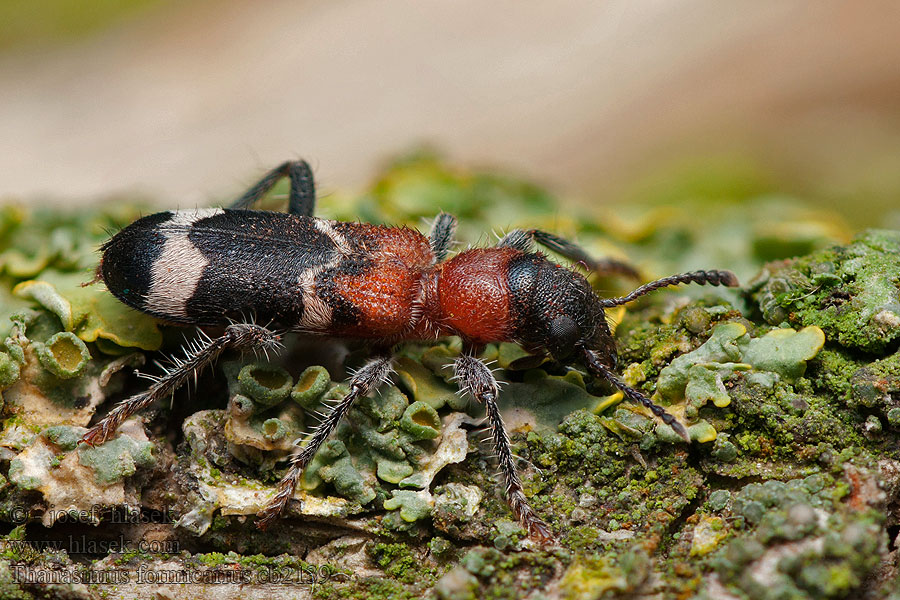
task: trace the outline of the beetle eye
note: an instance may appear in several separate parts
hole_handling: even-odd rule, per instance
[[[552,322],[550,328],[550,339],[548,345],[551,354],[556,358],[563,358],[571,354],[575,345],[579,340],[580,335],[578,326],[574,320],[567,316],[562,315],[555,318]]]

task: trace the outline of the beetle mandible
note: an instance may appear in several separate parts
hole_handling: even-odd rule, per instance
[[[225,326],[222,335],[191,346],[186,355],[145,391],[122,401],[84,435],[82,441],[93,446],[105,442],[128,416],[173,392],[227,349],[277,351],[286,332],[365,340],[372,349],[372,358],[349,379],[349,392],[305,439],[297,440],[286,472],[270,502],[258,513],[260,529],[272,523],[289,503],[304,469],[356,400],[378,388],[391,374],[392,348],[399,343],[459,336],[464,349],[453,365],[459,388],[484,405],[509,504],[516,517],[535,540],[554,540],[549,526],[536,514],[525,496],[497,402],[499,386],[490,368],[477,356],[487,343],[514,342],[533,354],[548,355],[560,362],[581,363],[591,375],[608,380],[631,401],[643,405],[690,443],[685,427],[641,392],[627,385],[615,371],[617,351],[604,311],[629,302],[655,289],[682,283],[737,286],[737,279],[730,271],[714,270],[678,274],[648,283],[619,298],[598,298],[583,275],[553,262],[532,248],[536,243],[599,272],[629,273],[629,266],[612,260],[594,260],[576,244],[541,230],[512,230],[493,247],[467,249],[448,259],[457,220],[447,213],[438,214],[427,237],[410,228],[332,221],[314,217],[315,188],[310,168],[305,161],[287,161],[271,171],[228,208],[167,211],[145,216],[124,228],[103,245],[98,275],[113,294],[125,304],[163,320],[186,325]],[[287,213],[252,210],[252,206],[284,176],[291,180]]]

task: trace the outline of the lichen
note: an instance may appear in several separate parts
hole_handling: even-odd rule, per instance
[[[688,446],[657,419],[575,364],[564,366],[510,343],[488,344],[483,351],[502,383],[499,401],[527,499],[557,536],[558,546],[542,547],[527,537],[504,500],[489,435],[484,442],[484,407],[458,391],[452,366],[463,346],[458,338],[399,348],[394,383],[357,401],[331,439],[311,461],[279,526],[257,533],[254,515],[270,500],[293,446],[348,389],[342,375],[363,364],[366,352],[292,340],[279,358],[229,355],[192,384],[121,427],[112,441],[91,450],[78,441],[99,410],[148,386],[130,372],[143,367],[145,349],[176,353],[191,331],[169,328],[120,304],[98,284],[82,288],[97,262],[96,245],[138,213],[124,204],[63,216],[0,208],[0,318],[0,388],[3,398],[0,462],[9,466],[0,482],[0,517],[10,521],[24,507],[30,538],[37,520],[59,528],[58,515],[86,514],[103,521],[111,534],[166,536],[215,552],[170,556],[137,551],[103,557],[84,568],[244,570],[254,576],[282,568],[344,569],[343,576],[318,580],[309,593],[320,598],[694,597],[751,599],[881,597],[896,587],[898,569],[891,539],[900,520],[900,357],[897,351],[900,233],[871,231],[842,246],[845,228],[829,215],[780,198],[756,197],[744,207],[725,199],[622,203],[598,216],[558,212],[549,194],[530,184],[493,174],[457,172],[431,156],[416,156],[394,164],[361,198],[343,194],[320,201],[329,216],[417,226],[439,206],[460,216],[460,239],[472,243],[497,224],[545,229],[576,240],[591,253],[633,262],[645,279],[700,268],[732,268],[748,286],[737,290],[684,285],[607,313],[617,338],[622,376],[686,423],[694,443]],[[0,555],[0,594],[47,594],[42,588],[6,586],[2,579],[6,562],[27,559],[74,569],[66,553],[14,553]],[[172,516],[144,529],[109,522],[108,512],[125,507]],[[619,295],[634,286],[623,278],[593,277],[599,295]],[[94,520],[71,530],[95,537]],[[25,540],[24,525],[7,538]],[[121,593],[140,596],[141,589],[127,586]]]
[[[735,538],[717,552],[711,564],[717,576],[706,588],[705,593],[714,598],[723,585],[753,598],[846,598],[856,592],[878,563],[878,555],[887,542],[881,527],[884,518],[870,498],[858,505],[843,504],[820,479],[773,481],[745,486],[736,496],[732,511],[721,511],[730,518]],[[725,519],[719,530],[727,530]]]
[[[804,374],[807,362],[819,352],[825,341],[824,333],[817,327],[811,326],[798,332],[791,329],[773,329],[761,337],[752,338],[742,323],[728,322],[716,326],[708,340],[699,348],[676,358],[659,373],[656,399],[660,399],[675,414],[683,414],[687,419],[696,420],[702,408],[710,402],[719,408],[726,408],[732,401],[724,382],[739,375],[750,385],[772,389],[780,380],[791,384]],[[691,426],[692,439],[702,442],[715,440],[716,431],[712,425],[701,420]],[[658,425],[661,430],[672,429],[665,425]],[[667,439],[673,439],[672,432],[667,432]]]
[[[120,427],[118,435],[108,443],[95,449],[83,446],[73,449],[75,439],[79,439],[87,429],[76,427],[50,427],[39,435],[10,462],[8,478],[20,490],[34,490],[42,495],[46,508],[40,516],[44,525],[48,527],[67,512],[83,515],[96,523],[99,518],[98,506],[117,507],[139,504],[138,498],[132,486],[126,484],[125,479],[135,474],[138,469],[150,469],[155,463],[152,448],[138,420],[129,420]]]
[[[86,342],[94,342],[100,339],[108,340],[120,348],[135,347],[145,350],[157,350],[162,344],[162,335],[157,324],[151,317],[131,310],[98,285],[82,287],[85,277],[83,273],[63,273],[48,270],[41,273],[41,279],[22,282],[13,289],[13,293],[21,298],[34,300],[59,318],[64,330],[73,333]]]
[[[879,353],[900,336],[900,232],[883,230],[869,230],[855,237],[849,245],[832,247],[792,260],[769,264],[749,286],[766,322],[776,325],[783,322],[803,326],[814,325],[820,327],[830,339],[847,348]]]

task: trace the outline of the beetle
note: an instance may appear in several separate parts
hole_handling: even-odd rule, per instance
[[[690,443],[684,425],[642,393],[626,384],[616,372],[617,348],[607,322],[605,309],[625,304],[658,288],[684,283],[737,286],[735,274],[721,270],[695,271],[652,281],[619,298],[599,298],[583,274],[549,260],[534,248],[535,243],[598,272],[630,273],[629,266],[614,260],[594,260],[576,244],[539,229],[512,230],[490,248],[470,248],[449,257],[457,221],[451,214],[439,213],[427,236],[410,228],[332,221],[314,217],[315,187],[309,164],[290,160],[273,169],[228,208],[167,211],[142,217],[105,242],[97,274],[112,294],[127,305],[165,321],[185,325],[225,327],[219,338],[204,337],[146,390],[120,402],[81,438],[88,445],[103,444],[129,415],[170,394],[227,350],[277,351],[286,332],[362,340],[372,348],[372,358],[349,378],[349,391],[306,438],[295,441],[287,470],[271,500],[258,514],[257,525],[263,529],[274,521],[292,498],[301,473],[356,400],[378,388],[391,374],[392,348],[400,343],[459,336],[464,349],[453,365],[460,390],[484,405],[510,508],[532,538],[546,542],[554,539],[549,527],[527,502],[511,450],[510,440],[497,405],[499,386],[490,368],[478,356],[487,343],[515,342],[531,353],[566,363],[581,363],[591,375],[608,380],[631,401],[643,405]],[[253,210],[253,205],[285,176],[291,181],[287,213]]]

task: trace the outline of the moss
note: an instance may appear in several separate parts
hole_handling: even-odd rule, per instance
[[[410,584],[420,581],[434,578],[434,570],[427,568],[423,568],[421,561],[406,544],[398,543],[375,543],[369,551],[374,563],[382,569],[389,576],[403,583]]]
[[[340,585],[329,583],[316,586],[312,593],[314,598],[325,600],[339,599],[344,600],[416,600],[421,597],[421,592],[415,589],[411,590],[407,589],[401,584],[395,581],[376,578],[356,579],[349,585]]]
[[[771,264],[752,284],[753,295],[765,319],[772,324],[787,322],[796,325],[815,325],[823,329],[828,337],[844,347],[878,353],[900,336],[900,300],[897,293],[900,282],[900,231],[870,230],[857,236],[850,245],[833,247],[782,263]]]

